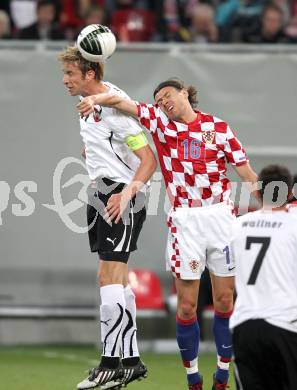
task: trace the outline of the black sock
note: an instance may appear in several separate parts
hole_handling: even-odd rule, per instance
[[[133,357],[127,358],[122,359],[122,362],[124,366],[128,366],[130,367],[134,366],[138,364],[140,360],[140,358],[138,355],[137,357]]]
[[[120,357],[112,357],[102,356],[100,365],[101,364],[104,367],[113,369],[118,367],[120,359],[118,358]]]

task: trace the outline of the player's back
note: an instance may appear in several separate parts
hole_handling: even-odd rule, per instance
[[[234,313],[229,326],[233,327],[249,319],[264,319],[274,325],[297,332],[297,214],[294,209],[290,212],[284,211],[265,212],[261,210],[241,217],[236,222],[232,246],[236,264],[236,288],[238,295],[235,305]]]

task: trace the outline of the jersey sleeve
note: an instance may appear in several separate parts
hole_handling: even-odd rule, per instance
[[[109,119],[109,123],[110,127],[114,134],[116,139],[126,144],[130,150],[135,151],[140,149],[149,144],[145,134],[144,129],[140,124],[136,118],[128,116],[113,108],[112,114]]]
[[[137,106],[138,112],[138,117],[141,124],[145,127],[151,132],[155,132],[157,129],[158,119],[160,116],[160,109],[157,105],[147,104],[136,102],[135,102]]]
[[[139,134],[143,133],[144,129],[143,128],[140,124],[137,119],[131,116],[128,116],[115,109],[113,109],[113,113],[112,118],[110,121],[112,125],[113,131],[119,136],[124,139],[131,136],[136,136]]]
[[[241,143],[237,138],[234,133],[228,125],[227,127],[226,134],[226,138],[224,144],[224,151],[227,161],[233,165],[238,166],[246,164],[249,161],[243,148]]]

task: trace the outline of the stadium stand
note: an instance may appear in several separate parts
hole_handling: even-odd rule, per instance
[[[160,1],[130,0],[61,0],[63,1],[49,0],[55,8],[56,14],[57,29],[61,29],[67,40],[75,39],[79,30],[88,23],[88,15],[96,8],[104,14],[103,23],[113,28],[119,41],[128,42],[166,42],[170,41],[189,42],[236,43],[241,42],[268,43],[297,43],[297,11],[296,0],[287,1],[283,0],[249,0],[243,1],[233,0],[219,1],[213,0],[199,2],[195,0],[164,0]],[[18,37],[21,29],[37,21],[37,9],[36,4],[45,2],[42,0],[13,0],[10,2],[1,0],[0,9],[9,14],[12,26],[12,37]],[[276,32],[273,31],[275,25],[280,23],[274,21],[275,17],[266,19],[267,8],[274,9],[276,15],[278,12],[281,23]],[[49,35],[47,39],[56,39]],[[33,35],[31,39],[37,39]]]

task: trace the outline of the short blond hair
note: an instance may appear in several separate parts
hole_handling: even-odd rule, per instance
[[[103,80],[104,70],[104,64],[102,63],[97,63],[88,61],[84,59],[76,46],[68,46],[63,52],[59,54],[58,58],[61,63],[72,63],[77,64],[83,75],[85,76],[86,74],[89,70],[93,70],[95,73],[95,79],[99,81]]]

